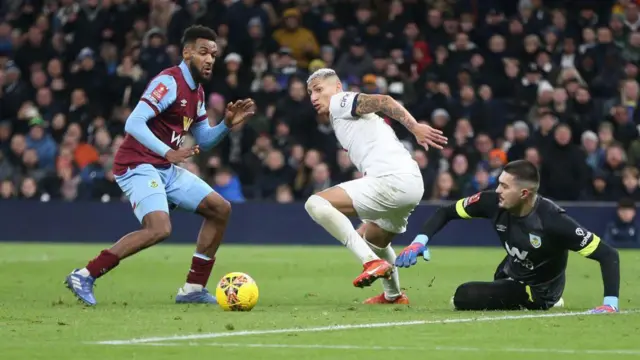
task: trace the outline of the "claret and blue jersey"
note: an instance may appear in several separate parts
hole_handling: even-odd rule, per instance
[[[201,85],[196,83],[190,73],[187,65],[183,62],[179,65],[163,71],[149,83],[140,101],[127,120],[125,127],[127,134],[114,159],[114,172],[118,184],[129,199],[137,218],[141,222],[145,215],[154,211],[169,212],[169,204],[176,206],[188,211],[195,211],[199,203],[213,190],[208,184],[195,175],[182,168],[169,163],[165,156],[168,151],[178,149],[182,144],[186,135],[190,132],[200,146],[206,149],[212,147],[222,139],[229,131],[223,121],[213,127],[209,125],[204,104],[204,92]]]

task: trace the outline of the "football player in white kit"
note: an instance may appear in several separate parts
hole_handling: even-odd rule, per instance
[[[352,283],[357,287],[370,286],[377,278],[383,278],[384,293],[366,300],[366,304],[408,304],[409,300],[400,288],[398,273],[394,267],[396,255],[390,244],[395,235],[405,232],[408,218],[423,196],[423,180],[418,165],[397,137],[392,129],[377,113],[381,113],[401,123],[415,135],[418,143],[426,148],[430,146],[441,149],[447,141],[442,132],[427,125],[418,123],[405,108],[388,95],[371,95],[343,91],[341,82],[333,69],[320,69],[310,75],[307,84],[312,103],[318,113],[329,117],[338,141],[347,152],[351,160],[365,177],[343,183],[309,197],[305,204],[305,208],[312,219],[353,252],[363,264],[364,270]],[[357,216],[364,222],[356,231],[347,216]]]

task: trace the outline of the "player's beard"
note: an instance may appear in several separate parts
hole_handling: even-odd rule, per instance
[[[189,66],[189,69],[193,77],[196,82],[202,84],[208,82],[210,78],[206,78],[202,73],[201,69],[198,68],[194,63],[195,62],[191,62]]]

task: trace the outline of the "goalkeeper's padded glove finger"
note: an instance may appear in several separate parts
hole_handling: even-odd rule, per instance
[[[395,264],[398,267],[409,267],[416,264],[418,255],[423,255],[425,250],[426,250],[426,246],[420,243],[413,243],[405,248],[399,255],[396,259]]]
[[[430,251],[428,247],[425,247],[425,249],[423,253],[423,258],[425,261],[429,261],[431,260],[431,256]]]

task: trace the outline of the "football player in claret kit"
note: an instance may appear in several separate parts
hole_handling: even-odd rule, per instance
[[[127,136],[115,156],[113,169],[118,184],[129,199],[135,215],[143,226],[140,230],[127,234],[111,247],[104,250],[83,268],[74,270],[67,276],[65,284],[78,298],[88,305],[96,305],[93,289],[94,281],[118,265],[120,261],[167,238],[171,232],[169,212],[170,206],[197,213],[205,218],[197,239],[196,249],[184,286],[179,289],[176,299],[176,303],[216,303],[216,298],[207,291],[206,285],[214,263],[217,250],[222,240],[230,213],[230,204],[201,179],[183,168],[175,165],[198,153],[200,148],[210,148],[217,144],[234,126],[244,121],[253,114],[254,102],[249,99],[231,103],[227,106],[225,119],[215,126],[209,125],[204,105],[204,92],[201,84],[209,80],[218,50],[215,31],[203,26],[192,26],[183,33],[183,61],[179,65],[164,70],[149,83],[141,99],[124,125]],[[198,145],[189,148],[181,146],[188,132],[193,135]]]
[[[304,205],[311,218],[352,251],[363,264],[364,270],[352,283],[357,287],[368,286],[378,278],[383,278],[384,293],[364,301],[369,304],[408,304],[408,297],[401,292],[398,275],[394,268],[395,254],[390,244],[393,237],[405,231],[409,216],[422,197],[424,191],[422,176],[417,164],[390,127],[377,113],[382,113],[401,123],[414,134],[420,145],[440,148],[447,140],[440,131],[425,124],[419,124],[403,106],[387,95],[370,95],[343,91],[341,81],[332,69],[319,69],[310,76],[307,83],[312,104],[320,115],[328,116],[340,145],[346,149],[351,160],[364,177],[359,179],[343,183],[309,197]],[[356,216],[363,220],[361,227],[356,231],[347,216]]]
[[[470,282],[460,285],[454,294],[453,303],[457,310],[514,310],[519,309],[546,310],[561,302],[565,284],[565,274],[569,249],[599,262],[604,286],[604,304],[593,309],[591,313],[607,313],[618,312],[618,301],[620,280],[619,257],[617,250],[602,242],[598,236],[580,225],[553,202],[537,194],[539,186],[539,175],[535,166],[528,161],[520,160],[507,164],[500,176],[496,191],[485,191],[440,208],[424,225],[424,231],[396,258],[396,267],[408,267],[417,263],[417,255],[429,260],[430,256],[426,244],[433,236],[451,220],[479,218],[491,219],[500,240],[507,252],[505,259],[499,265],[491,282]]]

